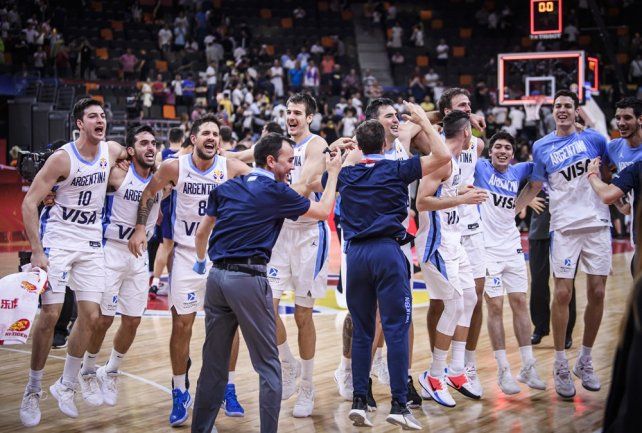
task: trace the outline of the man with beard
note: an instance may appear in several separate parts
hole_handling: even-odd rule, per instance
[[[174,250],[174,258],[170,282],[169,304],[172,312],[172,329],[170,341],[170,353],[173,375],[173,407],[169,419],[170,425],[176,426],[185,422],[188,417],[188,409],[192,402],[188,389],[189,383],[186,376],[189,365],[189,347],[193,323],[198,309],[202,307],[206,276],[193,272],[192,267],[196,258],[194,239],[201,218],[205,213],[209,193],[218,186],[230,178],[249,173],[251,168],[239,160],[227,158],[217,154],[220,140],[220,125],[216,116],[208,114],[195,121],[190,132],[190,139],[194,146],[194,151],[175,159],[169,159],[163,162],[142,193],[138,211],[135,230],[129,242],[129,250],[137,257],[143,254],[146,248],[146,224],[157,193],[168,185],[172,185],[175,199],[172,211]]]

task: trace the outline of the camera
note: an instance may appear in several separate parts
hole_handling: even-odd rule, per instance
[[[48,158],[52,155],[54,151],[49,149],[41,152],[20,151],[18,154],[17,163],[17,167],[20,175],[27,181],[32,182],[38,172],[43,166]]]

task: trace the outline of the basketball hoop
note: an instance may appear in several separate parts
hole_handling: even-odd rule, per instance
[[[530,98],[524,101],[525,117],[525,121],[536,121],[540,120],[540,112],[541,106],[546,102],[546,96],[539,95],[532,98]]]

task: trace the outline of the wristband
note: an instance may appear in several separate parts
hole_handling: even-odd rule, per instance
[[[206,266],[207,262],[205,258],[202,261],[197,258],[196,262],[193,266],[193,271],[201,275],[204,275],[206,271]]]

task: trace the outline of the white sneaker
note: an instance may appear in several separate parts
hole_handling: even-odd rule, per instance
[[[515,380],[512,375],[509,367],[500,367],[498,370],[498,384],[502,392],[507,395],[511,395],[519,393],[521,390],[519,386]]]
[[[430,375],[428,370],[422,373],[419,377],[419,382],[422,388],[429,393],[430,397],[437,403],[447,407],[455,407],[456,403],[450,394],[447,387],[445,374],[439,377],[434,377]]]
[[[480,399],[483,394],[483,388],[479,379],[476,368],[475,364],[467,364],[464,371],[476,395],[478,395]]]
[[[582,380],[582,386],[586,389],[590,391],[599,391],[601,387],[599,379],[595,373],[592,362],[592,358],[589,356],[582,357],[580,356],[577,361],[573,369],[573,373]]]
[[[576,392],[573,381],[572,377],[569,369],[568,362],[566,359],[562,361],[554,361],[554,370],[553,374],[554,378],[555,389],[558,394],[559,395],[564,398],[571,398],[575,396]]]
[[[158,286],[157,296],[168,296],[169,294],[169,284],[168,284],[161,282]]]
[[[388,385],[390,384],[390,379],[388,367],[386,359],[382,355],[382,357],[375,359],[372,366],[372,374],[378,378],[378,380],[381,384]]]
[[[294,360],[294,362],[285,361],[281,361],[282,373],[282,400],[286,400],[290,398],[296,391],[297,387],[297,379],[301,374],[301,364],[298,360]]]
[[[118,380],[118,372],[107,372],[106,366],[100,366],[96,372],[96,375],[98,379],[102,393],[104,403],[110,406],[114,406],[117,402],[118,394],[117,384]]]
[[[337,383],[339,394],[347,401],[353,401],[353,382],[352,373],[351,369],[347,370],[339,367],[335,370],[334,377],[336,383]]]
[[[59,409],[66,415],[72,418],[78,417],[78,412],[74,400],[76,392],[75,386],[70,387],[62,383],[62,378],[59,378],[49,389],[51,394],[58,402]]]
[[[25,390],[20,408],[20,420],[25,427],[32,427],[38,425],[41,419],[41,412],[39,406],[39,401],[47,397],[43,391],[35,392],[30,392],[27,388]]]
[[[535,368],[535,360],[532,360],[520,370],[520,372],[517,378],[518,381],[525,384],[531,388],[541,390],[545,390],[546,386],[545,382],[539,377],[536,369]]]
[[[103,404],[103,397],[100,384],[97,376],[95,372],[91,373],[83,374],[79,373],[78,377],[81,391],[84,400],[89,404],[93,406],[99,406]]]
[[[301,380],[298,396],[295,404],[293,410],[293,416],[298,418],[302,418],[307,417],[311,415],[314,407],[314,387],[312,383],[306,380]]]

